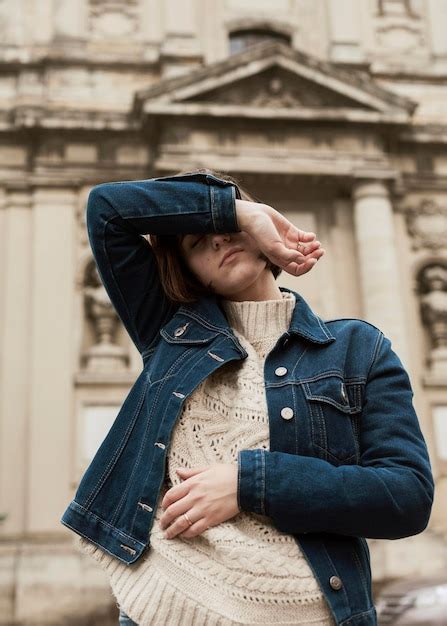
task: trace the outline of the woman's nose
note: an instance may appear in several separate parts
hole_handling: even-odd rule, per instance
[[[215,247],[218,243],[219,245],[224,241],[229,241],[231,237],[230,234],[226,233],[225,234],[219,233],[215,233],[212,238],[213,244]]]

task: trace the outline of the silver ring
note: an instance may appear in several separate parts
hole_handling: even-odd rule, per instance
[[[190,527],[193,523],[188,516],[187,513],[185,513],[183,514],[187,521]]]

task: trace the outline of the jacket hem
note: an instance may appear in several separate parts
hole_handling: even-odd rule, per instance
[[[345,619],[338,623],[338,626],[377,626],[377,612],[375,606],[373,606],[368,610],[357,613],[346,619]]]

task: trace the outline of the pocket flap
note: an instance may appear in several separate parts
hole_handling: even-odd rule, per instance
[[[304,392],[306,397],[309,401],[324,402],[332,405],[341,411],[349,414],[361,411],[362,406],[360,389],[362,383],[356,382],[347,382],[340,376],[331,374],[320,378],[304,382],[303,383]]]
[[[214,331],[207,328],[185,316],[174,316],[165,326],[160,329],[160,335],[169,343],[191,345],[203,345],[212,341],[219,333],[219,331]]]

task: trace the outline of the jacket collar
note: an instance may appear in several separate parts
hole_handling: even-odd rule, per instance
[[[309,305],[301,295],[292,289],[280,286],[280,291],[287,291],[291,292],[295,295],[296,301],[288,331],[289,334],[295,334],[316,344],[326,344],[337,340],[330,332],[327,326],[320,317],[313,312]],[[185,303],[180,306],[177,313],[183,313],[191,316],[207,327],[212,326],[217,327],[222,331],[227,333],[232,332],[224,313],[218,301],[218,296],[214,294],[203,296],[197,301],[193,303]]]

